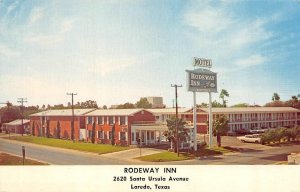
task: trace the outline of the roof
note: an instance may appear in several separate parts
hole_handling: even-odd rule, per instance
[[[160,108],[158,109],[146,109],[149,111],[155,114],[175,114],[176,112],[176,108]],[[188,111],[188,108],[178,108],[178,113],[183,113]]]
[[[72,116],[72,109],[62,109],[58,110],[50,110],[44,111],[37,113],[29,115],[31,116]],[[77,116],[83,115],[87,113],[96,110],[94,109],[74,109],[74,115]]]
[[[12,121],[8,123],[4,123],[4,125],[9,125],[13,126],[22,125],[22,119],[18,119],[13,121]],[[27,119],[23,119],[23,124],[29,123],[31,121]]]
[[[212,108],[212,112],[215,113],[233,113],[250,112],[248,113],[255,112],[300,112],[300,110],[290,107],[229,107],[227,108]],[[209,112],[209,108],[199,108],[202,110],[207,113]]]
[[[86,116],[130,116],[143,110],[146,110],[141,108],[136,109],[137,108],[133,109],[98,109],[91,112],[87,114],[84,115]],[[147,109],[146,111],[148,111]]]

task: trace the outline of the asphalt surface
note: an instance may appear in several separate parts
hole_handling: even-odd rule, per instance
[[[161,163],[143,162],[136,160],[133,158],[140,156],[140,149],[136,148],[130,150],[100,155],[97,154],[72,150],[45,146],[22,142],[4,139],[0,138],[0,151],[18,155],[22,155],[21,150],[24,145],[26,149],[26,157],[36,160],[42,161],[50,164],[63,165],[142,165],[150,164],[163,165],[207,165],[209,164],[216,165],[220,164],[225,165],[255,165],[274,164],[278,162],[287,161],[287,156],[291,153],[300,153],[300,142],[287,145],[287,144],[274,147],[251,143],[243,143],[239,141],[234,137],[222,137],[222,145],[239,148],[239,152],[230,153],[223,155],[210,156],[186,161],[162,162]],[[157,149],[141,148],[141,154],[144,155],[152,154],[161,152],[162,150]]]
[[[139,162],[134,161],[130,159],[127,160],[108,157],[104,157],[104,156],[92,153],[76,151],[74,150],[63,149],[45,146],[16,141],[4,139],[0,139],[0,151],[18,155],[22,156],[22,146],[25,146],[26,153],[26,157],[36,160],[45,162],[50,164],[63,165],[118,165],[139,164]]]

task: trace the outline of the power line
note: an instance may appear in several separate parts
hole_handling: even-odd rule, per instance
[[[178,125],[178,106],[177,97],[178,99],[177,89],[178,87],[182,87],[182,85],[172,84],[171,83],[171,87],[175,87],[175,95],[176,111],[175,125],[176,127],[176,141],[177,139],[176,145],[177,151],[177,155],[179,158],[179,140]]]
[[[24,130],[24,126],[23,122],[24,116],[23,112],[24,108],[23,104],[26,102],[27,102],[27,98],[18,98],[17,102],[20,103],[21,103],[21,107],[19,108],[21,108],[22,116],[21,122],[22,126],[21,127],[21,133],[23,137]]]
[[[67,95],[70,95],[72,99],[72,104],[71,102],[72,106],[72,114],[71,129],[71,139],[74,143],[74,95],[77,95],[77,93],[67,93]]]

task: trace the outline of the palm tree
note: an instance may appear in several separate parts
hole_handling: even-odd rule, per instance
[[[186,140],[188,136],[187,132],[185,132],[184,128],[186,123],[182,118],[178,119],[177,118],[178,134],[178,138],[179,140],[177,141],[176,132],[176,118],[177,117],[173,116],[171,118],[167,120],[167,122],[168,132],[167,130],[164,134],[167,138],[171,144],[171,148],[173,148],[172,146],[176,146],[177,142],[178,142],[182,141],[186,141]],[[177,152],[176,149],[175,151]]]
[[[218,137],[217,138],[218,147],[221,147],[221,135],[225,135],[228,131],[228,123],[229,121],[225,115],[216,115],[216,116],[213,121],[213,130],[214,134]]]
[[[280,97],[278,93],[274,93],[272,97],[272,101],[279,101],[280,99]]]
[[[228,97],[229,97],[229,94],[227,90],[223,89],[222,89],[220,93],[220,96],[218,96],[222,99],[223,103],[223,107],[226,107],[226,104],[227,100],[225,100],[225,96]]]

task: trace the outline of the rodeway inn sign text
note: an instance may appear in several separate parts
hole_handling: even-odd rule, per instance
[[[217,92],[217,74],[208,70],[202,69],[197,69],[193,70],[186,70],[187,74],[187,83],[188,91],[199,92]]]

